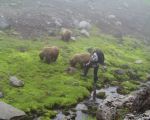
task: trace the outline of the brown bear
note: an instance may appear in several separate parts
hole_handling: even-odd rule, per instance
[[[59,53],[59,48],[55,46],[51,46],[53,47],[44,47],[42,51],[41,51],[39,55],[40,59],[46,63],[50,64],[50,62],[55,62],[57,60]]]
[[[66,42],[67,42],[71,39],[72,31],[71,31],[68,29],[63,28],[61,31],[61,39]]]
[[[76,67],[77,64],[80,64],[81,68],[85,65],[84,64],[88,63],[90,59],[90,54],[88,53],[83,53],[79,54],[76,54],[71,58],[70,63],[71,68],[72,67]]]

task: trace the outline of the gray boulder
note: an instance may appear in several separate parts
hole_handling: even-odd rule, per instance
[[[83,35],[83,36],[88,37],[90,36],[89,32],[87,30],[83,29],[79,32]]]
[[[117,111],[115,107],[109,107],[106,105],[102,106],[97,112],[96,115],[96,119],[99,120],[115,120],[117,115]]]
[[[9,120],[13,118],[20,119],[18,118],[22,118],[26,116],[25,112],[22,111],[16,108],[15,108],[12,106],[3,102],[0,102],[0,120]]]
[[[9,80],[11,85],[15,87],[23,87],[24,86],[24,82],[20,80],[15,76],[11,76]]]
[[[91,28],[91,26],[89,22],[85,21],[81,21],[79,24],[79,28],[82,29],[83,29],[87,30]]]
[[[86,105],[84,104],[78,104],[75,109],[77,110],[75,111],[87,111],[88,109]]]

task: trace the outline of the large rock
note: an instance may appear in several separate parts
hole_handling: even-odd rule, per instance
[[[150,84],[148,84],[147,87],[144,88],[138,91],[136,94],[135,100],[133,102],[132,107],[132,111],[135,112],[140,113],[145,111],[149,109],[150,109]]]
[[[24,82],[20,80],[15,76],[11,76],[9,80],[10,80],[10,84],[15,87],[23,87],[24,86]]]
[[[89,22],[85,21],[81,21],[79,24],[79,28],[81,29],[85,29],[86,30],[90,29],[91,26]]]
[[[22,111],[16,108],[15,108],[12,106],[3,102],[0,102],[0,120],[9,120],[13,118],[17,118],[14,120],[19,120],[19,118],[22,118],[26,116],[25,112]]]
[[[115,107],[109,107],[106,105],[103,106],[97,111],[96,115],[96,119],[99,120],[115,120],[117,117],[117,111]]]
[[[0,29],[6,29],[10,27],[10,25],[4,16],[0,16]]]
[[[90,35],[88,31],[84,29],[83,29],[79,32],[86,37],[89,37]]]
[[[78,104],[76,107],[76,111],[87,111],[88,109],[86,105],[84,104]]]

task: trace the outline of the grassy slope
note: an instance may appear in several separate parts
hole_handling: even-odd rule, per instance
[[[124,64],[128,64],[132,70],[135,70],[139,80],[145,80],[146,73],[150,73],[149,68],[150,68],[150,64],[148,63],[150,59],[149,52],[146,47],[140,42],[136,42],[136,40],[132,38],[125,38],[121,43],[117,40],[110,36],[93,36],[89,38],[81,38],[75,42],[66,43],[62,41],[52,38],[47,38],[39,40],[33,41],[20,40],[17,38],[5,35],[6,34],[0,34],[0,91],[3,91],[5,97],[1,100],[6,102],[26,111],[29,111],[33,109],[43,109],[44,111],[45,107],[51,109],[57,106],[69,106],[74,104],[78,101],[89,95],[89,91],[92,87],[92,72],[91,70],[87,79],[80,77],[80,69],[75,75],[67,75],[64,71],[68,66],[68,60],[73,54],[82,52],[86,52],[87,48],[91,47],[95,47],[100,48],[104,51],[106,57],[106,61],[108,69],[107,72],[102,73],[100,70],[99,74],[100,80],[98,84],[99,86],[103,86],[106,82],[114,85],[121,84],[127,88],[127,92],[130,90],[134,90],[137,86],[137,82],[130,76],[126,74],[121,76],[114,75],[114,70],[120,68]],[[54,45],[59,46],[61,50],[59,58],[57,62],[49,65],[45,64],[40,61],[38,56],[39,52],[43,47],[48,45]],[[9,85],[9,77],[14,75],[25,82],[25,86],[22,88],[14,88]],[[142,59],[143,63],[138,65],[133,62],[138,59]],[[25,52],[21,52],[17,49],[24,48],[29,49]]]

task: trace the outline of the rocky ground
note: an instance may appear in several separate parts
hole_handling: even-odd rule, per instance
[[[10,27],[15,30],[19,33],[24,37],[38,37],[44,34],[48,34],[52,31],[58,29],[58,30],[62,27],[74,28],[78,27],[79,22],[83,20],[90,22],[92,25],[96,25],[102,32],[112,34],[117,37],[120,37],[125,35],[129,35],[140,38],[148,40],[150,39],[149,33],[150,29],[150,25],[149,21],[150,17],[150,12],[149,14],[150,9],[149,0],[114,0],[110,1],[100,0],[75,0],[77,1],[71,0],[51,0],[53,1],[45,0],[36,0],[38,1],[30,0],[24,0],[20,1],[14,0],[9,1],[5,0],[0,0],[0,27]]]

